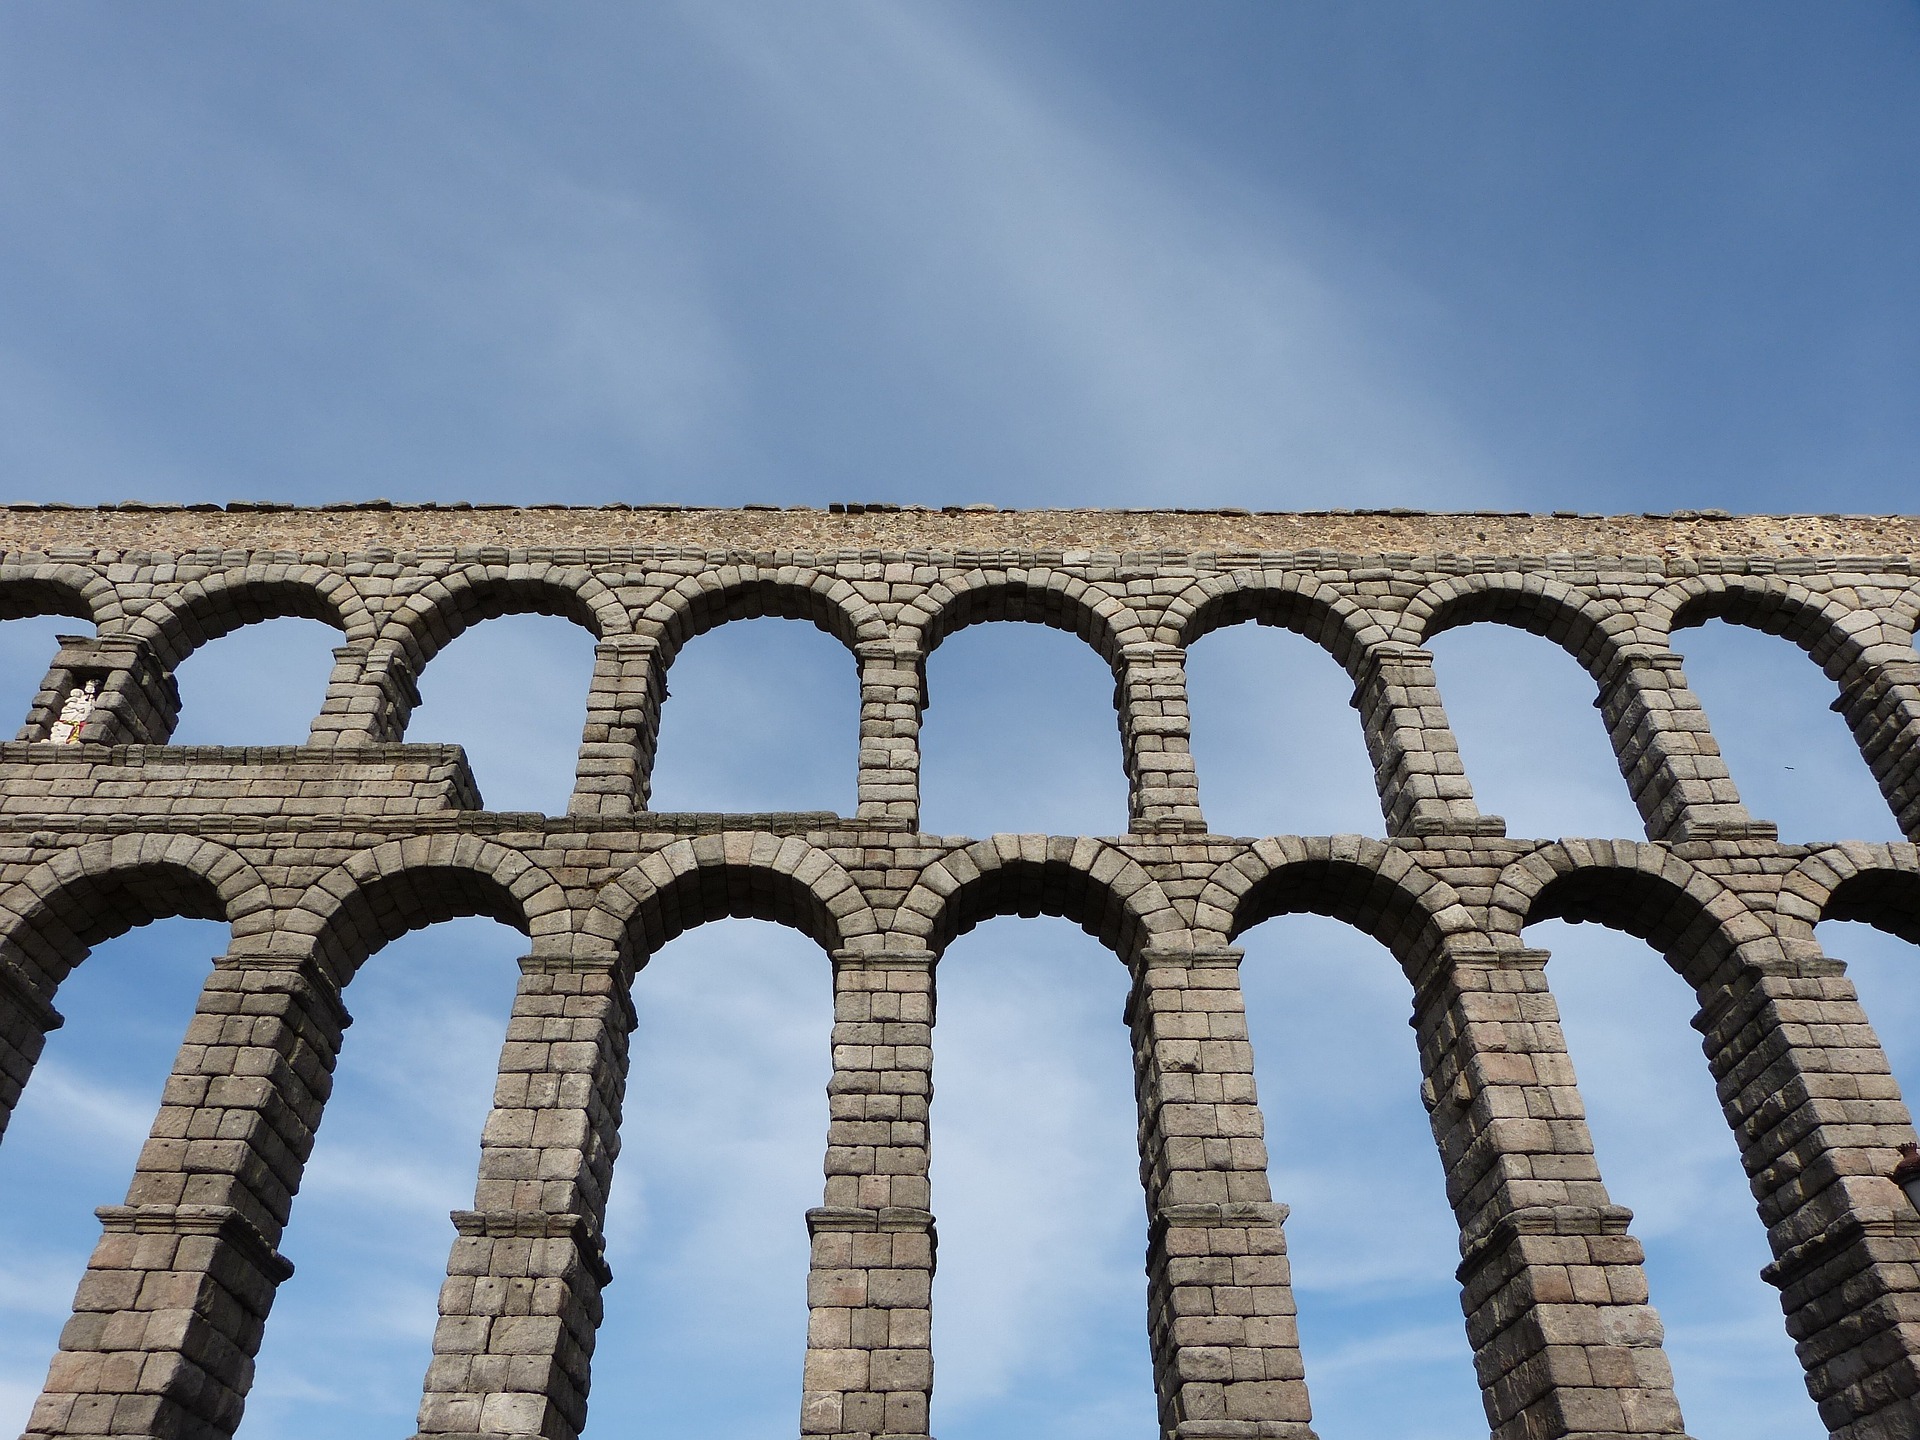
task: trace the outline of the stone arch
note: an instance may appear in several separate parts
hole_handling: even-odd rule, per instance
[[[117,622],[123,614],[117,592],[102,575],[77,566],[52,563],[0,563],[0,620],[47,615],[69,616],[103,626]]]
[[[170,672],[201,646],[252,623],[287,617],[317,619],[341,631],[349,642],[371,640],[376,624],[363,599],[344,575],[314,565],[269,563],[222,572],[186,583],[128,622],[125,628],[130,637],[147,642],[161,668]]]
[[[847,871],[831,856],[798,837],[738,832],[675,841],[609,881],[601,890],[582,926],[583,941],[617,952],[635,969],[675,937],[701,924],[727,917],[769,920],[801,931],[828,951],[874,944],[879,930],[870,905]]]
[[[33,982],[42,999],[49,1000],[60,981],[94,946],[153,920],[175,916],[226,921],[232,928],[232,949],[256,948],[271,931],[272,905],[269,889],[257,871],[229,847],[192,835],[130,835],[90,843],[58,854],[0,893],[0,955]]]
[[[1446,630],[1481,622],[1505,624],[1547,638],[1569,652],[1596,678],[1603,676],[1617,647],[1631,637],[1636,624],[1633,616],[1550,575],[1513,573],[1448,577],[1427,586],[1406,607],[1396,639],[1420,646]]]
[[[1124,599],[1095,582],[1062,572],[1035,569],[1019,571],[975,571],[937,581],[902,615],[902,628],[910,632],[923,656],[932,653],[946,637],[969,625],[996,620],[1031,621],[1079,635],[1120,674],[1126,646],[1152,643],[1153,631]]]
[[[516,850],[470,835],[440,834],[392,841],[358,853],[310,885],[284,917],[275,948],[317,958],[343,986],[369,956],[405,933],[450,919],[476,915],[494,919],[529,936],[535,954],[569,954],[574,918],[563,888],[546,870]]]
[[[1909,645],[1915,644],[1916,632],[1920,632],[1920,582],[1904,589],[1886,605],[1883,613],[1895,628],[1896,632],[1905,636]]]
[[[1596,922],[1633,935],[1653,945],[1697,992],[1726,979],[1730,966],[1779,955],[1779,944],[1770,927],[1732,890],[1660,845],[1633,841],[1568,840],[1543,847],[1508,864],[1496,882],[1489,909],[1489,932],[1516,942],[1526,926],[1544,919]]]
[[[1891,623],[1878,612],[1860,607],[1833,593],[1817,591],[1798,581],[1779,575],[1715,575],[1685,577],[1672,583],[1648,603],[1649,623],[1660,625],[1666,636],[1716,618],[1788,639],[1805,651],[1831,678],[1840,681],[1876,647],[1883,645],[1912,649],[1912,624]]]
[[[4,1131],[45,1045],[45,1035],[63,1022],[53,1003],[62,982],[96,945],[153,921],[175,916],[226,921],[230,928],[229,951],[259,942],[270,921],[270,897],[257,871],[228,848],[194,836],[124,836],[67,850],[34,869],[0,895],[0,1134]]]
[[[1889,609],[1863,600],[1844,577],[1818,577],[1813,584],[1777,575],[1710,575],[1678,579],[1650,605],[1670,641],[1673,632],[1717,618],[1784,639],[1798,646],[1839,690],[1830,707],[1843,717],[1862,757],[1901,826],[1910,837],[1920,832],[1920,779],[1914,768],[1916,721],[1920,721],[1920,657],[1915,654],[1912,606],[1920,600],[1912,589],[1901,590]]]
[[[1633,601],[1587,593],[1551,575],[1509,573],[1451,577],[1431,584],[1408,606],[1405,634],[1419,644],[1448,629],[1476,623],[1501,624],[1535,634],[1562,648],[1583,668],[1594,685],[1594,705],[1616,765],[1649,836],[1668,840],[1706,833],[1743,834],[1753,823],[1741,805],[1695,697],[1664,652],[1664,635],[1642,622]]]
[[[1384,944],[1410,973],[1434,952],[1447,935],[1474,930],[1474,918],[1450,886],[1416,865],[1405,851],[1361,835],[1318,838],[1278,837],[1263,839],[1213,870],[1197,901],[1195,929],[1226,944],[1250,928],[1280,914],[1306,912],[1323,914],[1353,926]]]
[[[1800,1341],[1810,1394],[1828,1415],[1837,1387],[1816,1358],[1851,1345],[1858,1317],[1886,1303],[1870,1265],[1850,1261],[1848,1284],[1866,1269],[1865,1297],[1822,1307],[1827,1285],[1806,1278],[1833,1260],[1821,1243],[1835,1232],[1884,1215],[1901,1200],[1888,1178],[1899,1142],[1912,1138],[1911,1123],[1869,1024],[1839,967],[1808,944],[1787,943],[1735,893],[1660,847],[1629,842],[1563,842],[1512,862],[1495,887],[1493,921],[1511,930],[1543,918],[1595,921],[1645,939],[1692,988],[1700,1006],[1691,1024],[1702,1034],[1704,1057],[1776,1259],[1761,1276],[1780,1290],[1789,1333]],[[1837,1327],[1847,1339],[1825,1339]]]
[[[1185,923],[1161,888],[1135,861],[1113,846],[1096,839],[1001,834],[945,856],[926,866],[895,914],[891,932],[909,946],[942,952],[953,939],[986,919],[1004,915],[1057,915],[1074,921],[1131,965],[1140,948],[1157,939],[1185,933]]]
[[[72,565],[27,562],[0,564],[0,621],[36,617],[70,617],[88,623],[97,634],[118,624],[123,617],[118,596],[107,580],[95,571]],[[49,653],[18,735],[23,739],[45,739],[75,678],[61,661],[75,658],[63,638]],[[82,651],[98,642],[80,636]],[[91,672],[87,678],[100,678]]]
[[[636,629],[655,639],[663,670],[688,640],[732,621],[760,618],[807,620],[851,649],[863,642],[885,642],[889,631],[878,607],[846,580],[827,572],[784,567],[770,573],[747,566],[725,566],[684,578],[647,606]]]
[[[1305,573],[1286,571],[1236,571],[1229,574],[1209,576],[1194,583],[1167,606],[1156,635],[1160,642],[1185,648],[1212,631],[1249,621],[1291,630],[1324,647],[1352,675],[1359,677],[1368,649],[1391,639],[1389,628],[1345,595]]]
[[[492,565],[472,564],[434,577],[406,597],[380,632],[381,646],[400,652],[415,675],[445,646],[477,622],[510,614],[539,614],[563,616],[589,631],[597,640],[632,631],[630,617],[616,593],[589,568],[536,562]]]
[[[1920,945],[1920,846],[1848,843],[1819,849],[1806,856],[1782,882],[1778,902],[1778,928],[1783,941],[1815,942],[1815,926],[1823,920],[1861,921]]]
[[[992,621],[1034,622],[1078,636],[1106,661],[1114,679],[1113,699],[1131,829],[1203,830],[1187,738],[1189,725],[1182,672],[1155,652],[1152,627],[1118,595],[1100,585],[1062,572],[1037,569],[1024,571],[975,571],[934,583],[900,618],[902,649],[917,656],[921,669],[920,699],[923,706],[931,700],[924,680],[926,660],[949,635],[970,625]]]

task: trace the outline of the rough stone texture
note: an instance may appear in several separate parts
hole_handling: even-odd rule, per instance
[[[599,1239],[618,1140],[634,973],[687,928],[731,914],[794,925],[833,957],[835,1017],[823,1204],[805,1216],[813,1248],[800,1431],[809,1440],[926,1436],[937,1199],[927,1182],[937,960],[951,938],[992,915],[1051,913],[1082,923],[1130,970],[1149,1313],[1162,1433],[1191,1440],[1312,1435],[1283,1230],[1287,1209],[1271,1195],[1233,938],[1273,914],[1313,910],[1356,925],[1388,946],[1404,968],[1431,1118],[1461,1236],[1462,1309],[1496,1440],[1682,1435],[1638,1243],[1599,1175],[1532,920],[1592,919],[1646,938],[1696,989],[1705,1053],[1777,1258],[1768,1270],[1830,1435],[1865,1440],[1920,1435],[1920,1220],[1886,1177],[1912,1123],[1842,966],[1813,941],[1821,918],[1863,919],[1920,940],[1920,850],[1911,844],[1784,845],[1744,809],[1671,647],[1674,631],[1719,615],[1791,638],[1821,667],[1906,835],[1920,838],[1920,593],[1913,517],[1560,516],[985,510],[405,507],[380,504],[307,511],[275,506],[0,509],[0,615],[70,614],[98,631],[65,639],[15,743],[0,746],[0,1125],[32,1073],[66,973],[100,941],[167,914],[229,922],[124,1204],[110,1208],[28,1435],[225,1440],[234,1433],[284,1262],[277,1254],[348,1020],[349,983],[364,958],[405,931],[458,915],[491,915],[529,936],[471,1208],[457,1213],[419,1434],[574,1440],[584,1420],[606,1268]],[[1111,838],[918,833],[918,750],[926,655],[957,628],[995,618],[1050,624],[1080,635],[1111,665],[1132,833]],[[759,614],[806,618],[848,645],[861,694],[856,814],[663,815],[645,809],[667,670],[689,637]],[[1379,784],[1385,838],[1211,835],[1189,746],[1184,647],[1213,628],[1249,620],[1299,630],[1346,666]],[[1515,838],[1476,808],[1424,646],[1446,627],[1492,619],[1547,635],[1586,665],[1647,837]],[[598,641],[574,795],[563,817],[485,812],[458,749],[403,742],[423,666],[473,622],[522,610],[569,616]],[[343,632],[324,706],[303,747],[172,748],[176,666],[201,643],[279,614],[319,617]],[[99,689],[75,744],[50,744],[63,711],[90,681]]]

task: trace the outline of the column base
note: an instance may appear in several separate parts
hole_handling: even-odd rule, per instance
[[[1175,815],[1153,815],[1138,817],[1130,821],[1129,834],[1138,835],[1157,835],[1162,834],[1183,835],[1212,833],[1205,819],[1196,815]]]
[[[1507,830],[1504,818],[1496,815],[1481,815],[1461,817],[1416,814],[1407,820],[1398,834],[1409,838],[1458,837],[1493,838],[1506,838]]]
[[[1755,819],[1738,819],[1703,818],[1683,820],[1668,839],[1675,843],[1754,840],[1772,843],[1778,841],[1778,828],[1775,822]]]

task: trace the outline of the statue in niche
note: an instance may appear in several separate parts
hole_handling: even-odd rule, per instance
[[[55,744],[71,744],[80,743],[84,726],[99,697],[100,681],[90,678],[71,689],[63,702],[59,715],[51,730],[50,739]]]

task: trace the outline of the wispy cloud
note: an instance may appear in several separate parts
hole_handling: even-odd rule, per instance
[[[0,1310],[16,1314],[65,1318],[70,1312],[74,1286],[86,1262],[84,1252],[59,1252],[41,1250],[18,1257],[0,1268]]]
[[[743,89],[853,255],[863,282],[886,296],[894,328],[885,341],[913,355],[945,405],[1012,430],[1024,495],[1098,494],[1104,502],[1157,496],[1329,503],[1408,489],[1466,504],[1500,492],[1484,460],[1438,402],[1398,368],[1362,312],[1300,215],[1238,188],[1195,156],[1167,148],[1063,78],[1035,74],[996,49],[992,37],[948,8],[858,4],[823,18],[771,7],[697,10],[697,24],[750,81]],[[1404,306],[1422,303],[1388,276],[1370,275],[1364,291],[1376,310],[1393,289]]]
[[[103,1142],[121,1151],[146,1139],[153,1122],[156,1098],[125,1087],[100,1083],[62,1060],[49,1058],[40,1063],[33,1078],[36,1108],[60,1115],[70,1143],[81,1136],[94,1145]]]

